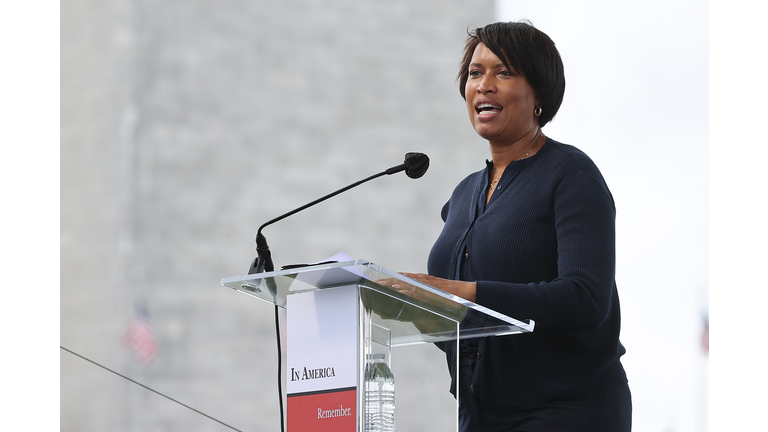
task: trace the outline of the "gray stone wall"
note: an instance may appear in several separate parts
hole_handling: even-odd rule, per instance
[[[245,273],[254,254],[253,236],[261,223],[320,196],[399,163],[408,150],[430,155],[432,167],[420,181],[401,175],[378,179],[264,230],[277,265],[320,260],[341,251],[401,271],[425,271],[427,254],[442,225],[438,212],[459,180],[482,166],[488,146],[473,133],[454,78],[467,28],[493,21],[494,1],[243,1],[64,0],[61,6],[61,345],[241,430],[279,430],[273,313],[271,306],[218,285],[221,278]],[[231,430],[62,350],[61,357],[61,431]],[[146,301],[158,342],[158,357],[147,366],[137,361],[120,341],[137,302]],[[424,364],[444,368],[440,354],[424,352]]]

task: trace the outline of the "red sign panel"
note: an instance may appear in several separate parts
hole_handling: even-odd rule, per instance
[[[306,431],[319,432],[356,432],[356,389],[342,390],[344,391],[332,390],[328,392],[317,392],[289,395],[287,399],[287,432],[302,432]]]

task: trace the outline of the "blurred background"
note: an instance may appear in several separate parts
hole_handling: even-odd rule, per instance
[[[623,359],[633,394],[635,431],[707,431],[708,359],[708,4],[702,1],[444,1],[301,1],[223,0],[218,2],[125,0],[66,0],[61,3],[61,172],[60,345],[243,431],[279,430],[273,307],[219,285],[221,278],[245,274],[255,254],[253,236],[261,223],[341,187],[402,162],[404,153],[415,150],[430,155],[431,169],[418,181],[402,175],[381,178],[265,229],[276,265],[318,261],[342,251],[398,271],[425,272],[427,254],[443,226],[438,213],[457,183],[489,158],[488,146],[471,128],[455,79],[467,29],[497,21],[527,18],[555,41],[565,64],[567,87],[562,109],[544,132],[556,140],[580,147],[598,163],[617,204],[617,279],[623,312],[622,341],[628,350]],[[230,429],[64,351],[60,353],[60,427],[62,431],[217,431]]]

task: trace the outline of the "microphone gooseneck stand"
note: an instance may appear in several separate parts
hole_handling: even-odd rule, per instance
[[[405,156],[404,163],[390,168],[384,171],[354,183],[264,223],[257,231],[256,242],[257,257],[251,263],[248,274],[254,274],[275,271],[270,250],[265,237],[261,232],[265,227],[279,221],[366,182],[385,175],[389,175],[404,171],[408,177],[415,179],[422,177],[429,167],[429,158],[423,153],[408,152]],[[276,302],[277,288],[272,279],[266,279],[267,287],[275,302],[275,323],[277,343],[278,367],[278,385],[281,431],[285,432],[284,421],[284,412],[282,392],[282,355],[279,318],[279,307]]]

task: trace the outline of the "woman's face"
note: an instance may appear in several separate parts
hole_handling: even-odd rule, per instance
[[[469,74],[465,89],[467,108],[471,123],[478,134],[493,144],[513,144],[538,129],[538,123],[533,113],[537,103],[535,92],[525,77],[513,69],[507,68],[499,58],[481,42],[475,49],[469,67]]]

